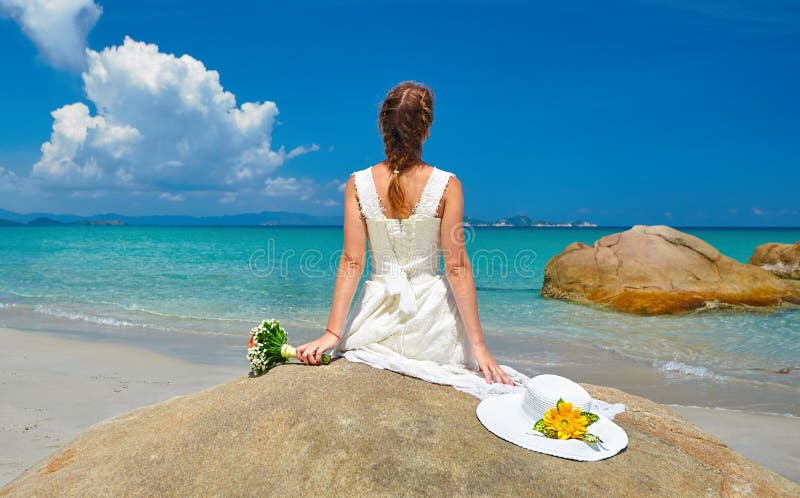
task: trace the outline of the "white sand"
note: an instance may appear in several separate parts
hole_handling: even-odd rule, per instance
[[[713,408],[667,405],[668,408],[677,413],[705,431],[721,440],[746,457],[783,476],[796,482],[800,482],[800,418]]]
[[[195,364],[130,346],[77,340],[49,334],[0,328],[0,487],[96,422],[124,413],[136,408],[179,395],[188,394],[246,374],[246,369]]]
[[[126,345],[92,342],[43,333],[0,328],[0,486],[5,484],[55,449],[95,423],[142,406],[180,395],[188,394],[246,374],[246,368],[200,365]],[[668,405],[673,410],[751,459],[790,479],[800,482],[800,419],[728,410]],[[745,429],[751,428],[762,431],[757,437]]]

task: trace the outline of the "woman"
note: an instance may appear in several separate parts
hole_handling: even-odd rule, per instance
[[[433,117],[433,93],[427,86],[411,81],[399,84],[387,94],[379,113],[379,127],[385,146],[386,160],[352,174],[346,184],[344,206],[344,246],[339,266],[327,328],[320,338],[297,347],[297,358],[303,363],[320,365],[322,352],[333,349],[334,355],[452,386],[481,397],[505,391],[499,386],[511,387],[528,379],[509,367],[498,365],[485,345],[479,317],[474,279],[464,243],[462,184],[453,174],[425,163],[421,158],[422,145],[429,135]],[[347,320],[348,311],[365,266],[367,239],[370,247],[371,275],[365,282],[352,313]],[[439,269],[440,252],[444,257],[444,273]]]

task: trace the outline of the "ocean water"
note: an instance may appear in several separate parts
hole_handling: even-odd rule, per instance
[[[14,227],[0,229],[0,325],[65,333],[90,334],[101,340],[127,339],[147,345],[162,344],[166,349],[194,360],[245,364],[241,343],[251,327],[262,318],[280,318],[295,343],[315,338],[326,325],[342,238],[340,227],[260,227],[256,228],[168,227]],[[716,387],[774,393],[764,404],[752,403],[751,408],[800,415],[798,371],[788,375],[770,373],[761,369],[800,368],[800,307],[786,306],[766,311],[702,311],[679,316],[653,317],[630,316],[539,297],[545,263],[572,241],[592,242],[621,228],[535,229],[479,228],[467,231],[467,243],[475,275],[484,333],[495,355],[535,373],[543,365],[558,366],[568,363],[590,366],[604,362],[606,370],[618,362],[632,362],[670,382],[704,382],[712,396]],[[756,246],[766,242],[794,242],[800,239],[800,229],[688,229],[683,230],[704,239],[734,259],[745,263]]]

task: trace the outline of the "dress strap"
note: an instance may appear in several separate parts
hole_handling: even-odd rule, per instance
[[[415,213],[431,217],[435,217],[437,213],[441,199],[453,173],[436,168],[434,168],[421,196],[420,200],[415,210]]]
[[[361,212],[365,219],[383,218],[384,214],[381,208],[379,199],[372,176],[371,168],[367,168],[353,173],[356,190],[356,194],[358,199]]]

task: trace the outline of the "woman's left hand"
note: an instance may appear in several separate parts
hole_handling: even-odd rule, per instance
[[[304,344],[296,348],[296,358],[301,362],[313,365],[317,365],[321,364],[322,358],[322,354],[326,351],[331,349],[337,345],[339,341],[339,339],[331,333],[326,332],[316,340]]]
[[[477,361],[479,369],[483,374],[487,383],[491,384],[494,381],[505,384],[513,385],[517,385],[498,365],[485,346],[472,348],[473,355]]]

